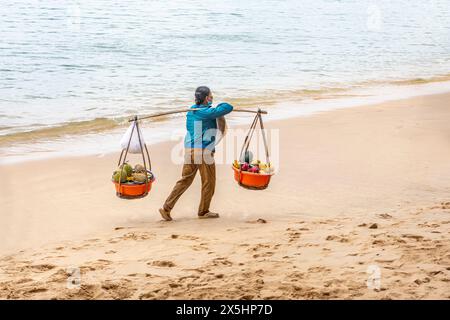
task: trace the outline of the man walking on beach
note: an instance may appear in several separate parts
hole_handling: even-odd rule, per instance
[[[194,180],[197,171],[200,172],[202,186],[201,189],[201,198],[198,213],[198,218],[218,218],[220,214],[209,211],[210,204],[214,193],[216,180],[214,156],[216,142],[217,126],[217,119],[229,113],[233,110],[233,106],[227,103],[221,103],[214,108],[211,106],[213,98],[211,91],[208,87],[203,86],[196,88],[195,97],[195,104],[190,108],[199,110],[188,111],[187,115],[186,124],[187,132],[184,143],[185,147],[185,156],[181,179],[176,184],[162,207],[159,211],[163,219],[167,221],[172,221],[171,211],[182,194],[187,190]]]

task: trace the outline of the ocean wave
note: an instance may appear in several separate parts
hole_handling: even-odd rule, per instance
[[[77,135],[89,133],[102,132],[114,129],[124,123],[125,118],[114,119],[106,118],[96,118],[91,120],[68,122],[54,126],[32,129],[25,131],[9,133],[4,135],[0,135],[0,146],[15,144],[13,143],[29,143],[35,141],[47,139],[55,139],[67,135]]]
[[[388,80],[383,81],[378,80],[355,83],[351,85],[339,87],[328,86],[312,89],[284,90],[268,90],[249,96],[244,96],[240,98],[224,96],[224,100],[234,105],[236,109],[247,108],[266,108],[282,102],[295,101],[330,99],[347,98],[357,96],[362,96],[361,93],[356,94],[351,90],[355,89],[368,88],[379,86],[402,86],[428,84],[429,83],[450,81],[450,73],[426,78],[416,78],[410,79]],[[106,133],[115,129],[128,126],[129,121],[133,117],[129,112],[125,112],[128,114],[112,118],[102,117],[90,120],[66,122],[52,126],[48,126],[44,127],[40,126],[19,128],[2,126],[0,131],[6,131],[6,134],[0,134],[0,146],[4,147],[16,143],[28,143],[43,140],[50,140],[60,138],[67,135],[79,135],[97,133]],[[171,108],[155,105],[151,112],[138,114],[139,117],[145,117],[156,113],[160,111],[164,112],[182,108],[182,106]],[[177,115],[168,115],[152,118],[153,123],[163,123],[172,119],[183,116],[181,113]]]

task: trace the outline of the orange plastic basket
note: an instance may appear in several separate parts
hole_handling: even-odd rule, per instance
[[[274,173],[254,173],[245,171],[241,171],[232,165],[232,169],[234,170],[234,177],[237,182],[243,187],[248,189],[257,190],[261,190],[265,189],[269,185],[271,177]]]
[[[151,190],[152,184],[155,180],[151,180],[146,183],[138,184],[131,184],[123,183],[119,184],[118,182],[112,181],[115,185],[116,193],[116,195],[122,198],[134,199],[135,198],[145,197],[149,192]]]

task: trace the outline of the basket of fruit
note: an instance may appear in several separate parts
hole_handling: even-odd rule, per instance
[[[150,170],[146,170],[143,165],[137,164],[134,168],[126,162],[125,164],[120,166],[112,175],[112,181],[115,185],[116,195],[122,198],[129,198],[127,199],[140,198],[146,196],[150,191],[155,178],[153,174]]]
[[[263,190],[267,188],[274,173],[274,169],[269,160],[269,151],[267,145],[266,137],[261,115],[261,110],[259,109],[248,132],[241,149],[239,160],[234,160],[232,167],[234,174],[234,178],[238,183],[242,187],[253,190]],[[265,163],[258,160],[253,160],[253,153],[248,150],[250,143],[258,123],[259,122],[265,149],[266,161]]]
[[[121,141],[122,151],[118,163],[118,168],[113,172],[112,181],[115,185],[116,195],[121,198],[128,199],[133,199],[145,197],[150,191],[155,180],[154,175],[151,170],[151,163],[149,153],[139,126],[138,119],[136,116],[131,121],[133,122],[125,134]],[[128,153],[141,154],[143,162],[143,164],[138,164],[133,168],[126,160]]]
[[[252,161],[251,163],[245,162],[241,163],[236,160],[233,162],[234,178],[238,183],[242,187],[253,190],[261,190],[266,189],[270,182],[271,177],[273,174],[273,167],[269,164],[264,163],[258,160]]]

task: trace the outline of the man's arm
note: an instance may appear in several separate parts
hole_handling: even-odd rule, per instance
[[[215,119],[225,115],[229,113],[233,110],[233,106],[227,103],[221,103],[216,106],[217,107],[211,108],[207,108],[200,110],[194,111],[196,116],[197,116],[202,119],[206,120],[207,119]]]

